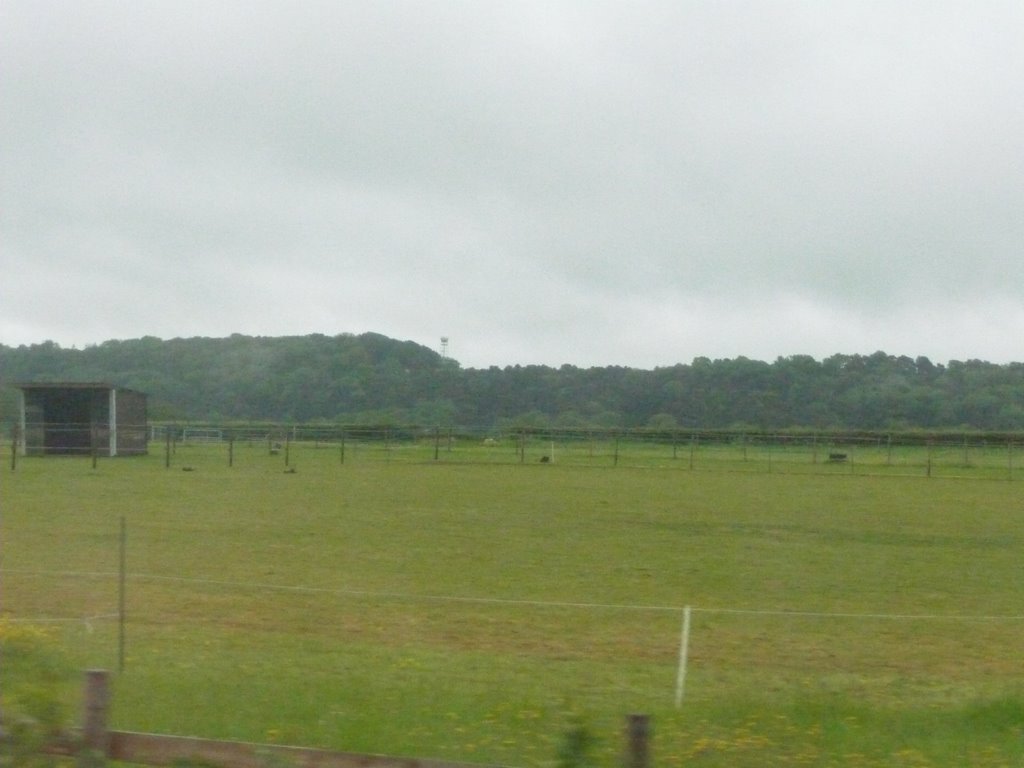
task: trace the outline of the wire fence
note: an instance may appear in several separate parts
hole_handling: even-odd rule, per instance
[[[296,663],[305,652],[354,676],[379,676],[414,698],[441,687],[483,692],[499,686],[508,696],[526,701],[553,691],[595,708],[627,704],[649,710],[683,706],[685,700],[756,694],[759,687],[772,684],[815,693],[829,687],[882,703],[895,697],[944,697],[952,690],[993,688],[1024,675],[1024,663],[1018,652],[1023,613],[835,611],[794,608],[687,605],[683,595],[677,605],[608,603],[398,592],[354,588],[293,585],[147,573],[129,573],[127,612],[117,611],[117,572],[0,570],[8,590],[37,593],[41,581],[51,594],[74,594],[81,603],[77,612],[67,604],[33,607],[4,621],[62,625],[91,665],[112,665],[119,654],[117,622],[128,620],[128,666],[151,667],[162,655],[186,670],[245,664],[247,658],[279,656],[283,645]],[[245,636],[245,651],[224,638]],[[904,689],[892,690],[897,678]]]
[[[1002,433],[893,433],[851,432],[798,433],[729,431],[528,429],[501,431],[486,429],[418,426],[256,425],[219,425],[206,423],[185,425],[162,424],[124,428],[134,434],[145,429],[147,454],[170,467],[203,463],[228,464],[278,461],[285,469],[312,463],[348,464],[361,462],[461,464],[539,464],[599,468],[627,467],[676,470],[847,475],[903,475],[1010,480],[1024,476],[1024,436]],[[16,431],[11,442],[11,467],[15,469],[18,456],[59,454],[96,460],[119,454],[108,434],[84,425],[53,425],[43,443],[30,441]]]

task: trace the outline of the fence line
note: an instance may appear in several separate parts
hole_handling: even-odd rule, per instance
[[[302,747],[207,739],[181,736],[120,731],[108,731],[107,759],[129,763],[162,766],[175,766],[183,763],[213,766],[221,768],[265,768],[276,763],[297,768],[481,768],[477,764],[421,758],[349,753]]]
[[[77,756],[79,764],[85,766],[100,765],[97,756],[115,761],[156,766],[172,766],[184,763],[217,766],[221,768],[262,768],[279,763],[300,768],[485,768],[478,764],[435,759],[340,752],[314,748],[209,739],[195,737],[113,730],[108,727],[111,698],[108,672],[104,670],[88,670],[85,674],[84,708],[80,736],[63,735],[54,742],[43,747],[42,754],[62,756]],[[635,746],[629,745],[635,754],[647,754],[647,738]]]
[[[300,585],[279,585],[256,582],[246,582],[141,573],[128,573],[129,578],[137,580],[164,581],[254,590],[380,598],[413,602],[440,602],[469,604],[605,610],[618,610],[665,613],[682,613],[687,605],[658,605],[565,601],[407,593],[343,588],[315,587]],[[726,607],[703,607],[690,604],[692,613],[747,615],[802,618],[836,618],[849,619],[983,621],[1024,621],[1024,615],[1002,614],[920,614],[868,612],[842,612]],[[118,572],[51,571],[34,571],[0,568],[0,573],[39,576],[57,576],[103,578],[117,578]],[[118,618],[120,614],[112,613],[90,617],[95,619]],[[53,619],[53,621],[84,621],[84,619]]]
[[[1010,433],[961,435],[949,433],[801,433],[622,429],[618,430],[513,429],[499,432],[469,428],[452,428],[445,430],[420,426],[380,428],[306,426],[270,430],[222,429],[229,467],[234,464],[236,442],[252,446],[266,444],[270,456],[283,454],[285,468],[316,450],[337,449],[339,464],[344,464],[347,444],[349,458],[364,461],[508,464],[543,463],[583,467],[646,467],[804,474],[913,476],[1013,480],[1021,465],[1020,435]],[[187,428],[166,428],[165,464],[169,467],[177,444],[172,439]],[[183,451],[193,451],[202,446],[182,446]]]
[[[890,622],[930,622],[933,628],[938,622],[948,622],[944,628],[935,630],[940,634],[954,632],[958,636],[964,633],[961,624],[974,622],[981,632],[989,631],[1001,633],[1014,632],[1004,625],[1024,621],[1024,614],[936,613],[890,613],[875,611],[831,611],[733,607],[727,606],[702,606],[689,604],[667,605],[647,605],[632,603],[606,603],[594,601],[567,601],[428,594],[419,594],[389,591],[274,584],[203,578],[146,573],[135,573],[128,577],[137,582],[159,582],[179,584],[185,586],[208,586],[240,591],[244,590],[326,596],[345,596],[359,598],[378,598],[382,600],[486,606],[507,606],[524,608],[596,611],[630,611],[634,615],[645,612],[651,616],[647,621],[637,624],[632,620],[627,621],[634,633],[638,631],[643,635],[645,625],[649,631],[661,623],[654,621],[654,614],[669,618],[677,616],[682,618],[682,627],[678,631],[678,655],[674,662],[675,676],[674,701],[677,709],[682,706],[688,669],[691,633],[698,633],[698,646],[701,656],[698,669],[713,669],[724,662],[720,660],[715,661],[706,655],[713,646],[719,622],[703,622],[695,628],[691,622],[691,615],[740,617],[739,621],[744,625],[757,626],[758,621],[748,622],[741,617],[769,618],[783,621],[807,619],[861,622],[883,621]],[[637,692],[643,693],[645,703],[652,696],[657,697],[662,684],[657,682],[653,670],[668,664],[669,635],[665,635],[659,630],[654,646],[658,650],[652,658],[641,654],[636,658],[654,659],[650,672],[629,671],[625,676],[608,676],[601,665],[609,664],[607,653],[611,650],[618,650],[617,641],[611,640],[608,646],[600,636],[592,649],[583,652],[586,657],[594,662],[596,673],[587,685],[594,690],[613,691],[620,693],[628,690],[631,696]],[[7,569],[0,569],[1,574],[18,574],[35,577],[49,577],[114,579],[121,574],[111,571],[38,571]],[[120,618],[123,623],[124,615],[115,613],[98,613],[92,616],[75,619],[44,618],[40,619],[20,618],[15,620],[21,622],[82,622],[90,634],[93,630],[91,623]],[[163,625],[168,617],[173,627],[181,626],[189,620],[185,615],[157,618],[144,615],[139,616],[139,627],[149,626],[153,621]],[[778,649],[781,668],[785,668],[787,654],[802,654],[799,644],[790,647],[784,643]],[[465,671],[457,678],[470,683],[490,682],[490,678]],[[529,625],[538,620],[537,616],[515,613],[515,621]],[[855,652],[851,657],[851,663],[870,663],[871,653],[870,649],[862,660]],[[778,627],[779,637],[785,638],[787,632],[800,631],[799,624],[795,627],[787,623],[788,630]],[[834,635],[845,634],[848,630],[831,627],[823,630]],[[217,617],[204,619],[204,624],[215,627],[220,623]],[[584,624],[592,620],[604,622],[605,618],[598,619],[596,613],[586,616]],[[230,591],[223,595],[228,600],[246,600],[245,596],[232,597]],[[905,625],[894,632],[918,631]],[[742,651],[737,656],[740,668],[744,663],[744,655]],[[981,622],[986,622],[990,630],[980,630]],[[575,639],[569,648],[575,648],[582,636]],[[386,602],[373,607],[388,610]],[[614,622],[622,622],[625,616],[610,619]],[[747,639],[757,638],[757,634],[747,633]],[[118,649],[123,658],[124,649],[123,645]],[[744,637],[743,629],[735,637]],[[707,640],[705,633],[710,635],[711,641]],[[808,637],[815,637],[813,631]],[[257,594],[254,599],[262,599]],[[481,608],[481,616],[486,612]]]
[[[43,747],[43,754],[78,757],[80,766],[98,765],[97,756],[120,762],[159,766],[172,766],[184,763],[217,766],[224,768],[262,768],[276,764],[293,765],[299,768],[502,768],[498,766],[438,759],[331,751],[317,748],[211,739],[195,737],[113,730],[108,727],[111,696],[108,671],[96,669],[85,672],[84,708],[80,736],[61,735],[55,742]],[[623,764],[625,768],[650,768],[650,717],[645,714],[628,714],[625,718]]]
[[[687,469],[738,469],[755,472],[910,475],[1014,480],[1024,467],[1024,433],[1008,432],[823,431],[819,432],[711,429],[579,428],[504,428],[409,425],[382,426],[253,424],[237,425],[205,423],[139,425],[136,429],[145,430],[153,453],[163,453],[167,468],[177,451],[209,451],[219,444],[225,446],[228,466],[233,465],[235,444],[265,445],[269,455],[283,455],[285,466],[309,449],[334,449],[339,465],[353,458],[372,461],[433,461],[441,463],[560,463],[578,466],[665,466],[665,461]],[[91,432],[88,442],[78,441],[53,452],[87,456],[96,461],[95,439]],[[11,468],[16,468],[16,458],[12,443]]]
[[[9,617],[5,617],[1,620],[8,623],[38,624],[47,623],[82,623],[89,627],[93,621],[97,622],[102,620],[119,618],[119,614],[114,613],[112,614],[100,614],[91,616],[77,617],[35,617],[29,618]]]

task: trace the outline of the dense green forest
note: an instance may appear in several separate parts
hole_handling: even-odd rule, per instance
[[[923,357],[837,354],[820,361],[804,355],[768,361],[697,358],[690,363],[648,370],[614,366],[587,368],[530,365],[468,369],[422,345],[369,333],[331,336],[194,338],[165,340],[152,337],[107,342],[82,349],[63,348],[52,342],[0,349],[0,420],[11,423],[18,400],[14,383],[49,381],[106,382],[148,393],[152,420],[316,422],[445,425],[485,428],[523,426],[720,429],[734,427],[766,429],[966,429],[1009,431],[1024,429],[1024,363],[999,365],[977,360],[936,364]]]

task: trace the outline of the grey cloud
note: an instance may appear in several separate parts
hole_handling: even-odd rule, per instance
[[[699,355],[754,357],[892,348],[899,353],[1010,359],[1014,346],[999,338],[1021,329],[1022,239],[1024,83],[1024,11],[1018,3],[598,2],[169,3],[31,3],[14,0],[0,8],[0,145],[6,178],[0,190],[5,232],[0,297],[0,342],[94,343],[110,336],[377,331],[432,344],[444,333],[463,363],[669,364]],[[71,301],[56,274],[81,287]]]

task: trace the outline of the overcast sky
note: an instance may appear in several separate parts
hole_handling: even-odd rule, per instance
[[[639,1],[430,1],[3,0],[0,4],[0,344],[17,345],[52,340],[69,347],[140,337],[378,333],[436,348],[446,335],[449,354],[467,368],[519,364],[656,367],[714,358],[889,352],[934,360],[1024,361],[1024,2],[975,0]]]

